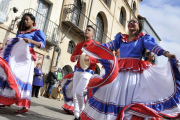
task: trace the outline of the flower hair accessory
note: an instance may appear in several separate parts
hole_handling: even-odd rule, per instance
[[[36,24],[35,22],[33,26],[36,26]]]

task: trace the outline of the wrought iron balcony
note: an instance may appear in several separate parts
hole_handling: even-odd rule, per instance
[[[30,13],[34,15],[36,19],[36,24],[35,28],[42,30],[45,34],[46,35],[46,39],[47,43],[53,46],[57,45],[59,40],[59,26],[55,23],[49,19],[45,16],[41,14],[37,11],[31,8],[27,9],[26,8],[19,18],[18,19],[21,19],[24,13]],[[18,20],[16,19],[12,21],[11,26],[11,30],[13,30],[16,25],[15,24],[19,23],[15,21],[17,21]]]
[[[68,26],[69,28],[68,33],[70,29],[74,31],[84,38],[84,32],[87,26],[88,25],[92,25],[95,29],[95,33],[97,33],[94,39],[97,41],[102,43],[102,41],[111,41],[111,39],[105,34],[104,33],[99,27],[98,29],[98,26],[89,19],[80,9],[73,4],[68,4],[70,5],[65,5],[64,7],[64,11],[62,23]],[[102,36],[97,36],[97,35],[101,35]]]

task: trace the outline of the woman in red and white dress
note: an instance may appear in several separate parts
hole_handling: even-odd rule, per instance
[[[171,118],[175,119],[179,117],[180,111],[179,103],[180,95],[180,74],[177,67],[178,63],[175,58],[175,55],[171,54],[163,49],[158,45],[153,41],[155,41],[153,37],[149,35],[141,33],[142,25],[140,21],[134,18],[129,21],[128,26],[129,31],[129,35],[123,34],[118,34],[115,36],[115,40],[105,44],[99,45],[94,42],[89,46],[82,49],[85,52],[90,56],[98,59],[98,60],[103,66],[106,72],[103,79],[93,78],[92,77],[88,85],[89,88],[98,88],[95,93],[88,101],[84,110],[81,115],[81,120],[119,120],[128,119],[126,120],[135,119],[144,119]],[[141,60],[142,56],[142,52],[147,49],[159,56],[162,55],[169,58],[168,63],[163,67],[154,66],[146,61]],[[111,51],[120,49],[120,58],[118,61]]]

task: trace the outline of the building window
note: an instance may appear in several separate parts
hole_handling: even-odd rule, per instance
[[[95,35],[96,33],[95,38],[95,40],[101,43],[102,43],[103,36],[104,28],[104,24],[103,19],[101,15],[102,14],[98,14],[96,18],[96,30]]]
[[[124,28],[126,23],[126,21],[125,23],[126,19],[126,12],[124,8],[125,7],[122,7],[120,13],[120,17],[119,21]]]
[[[133,11],[135,15],[136,13],[136,5],[134,1],[133,6]]]
[[[78,26],[79,25],[79,21],[81,12],[81,1],[79,0],[75,0],[74,3],[72,10],[73,10],[72,14],[71,15],[71,21],[74,25]]]
[[[71,54],[72,54],[75,48],[75,43],[73,41],[69,41],[68,51],[67,52]]]
[[[0,23],[4,23],[6,19],[7,13],[9,6],[10,0],[0,0],[0,15],[1,13],[0,19]]]
[[[39,0],[38,3],[37,11],[36,16],[36,28],[40,29],[40,30],[44,31],[46,23],[47,17],[48,19],[48,14],[50,6],[49,4],[43,1]]]
[[[0,11],[6,14],[7,13],[10,1],[11,0],[0,0]]]
[[[102,0],[107,4],[108,4],[108,0]]]

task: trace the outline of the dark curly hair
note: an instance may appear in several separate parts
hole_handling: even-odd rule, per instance
[[[136,31],[135,36],[138,36],[139,33],[142,32],[143,26],[141,20],[136,18],[137,22],[138,20],[139,25],[139,29]]]
[[[20,22],[18,30],[20,31],[24,31],[28,29],[27,28],[24,23],[25,21],[25,16],[29,16],[31,20],[33,20],[34,21],[33,26],[35,23],[35,18],[33,14],[29,13],[25,13],[22,18]]]

